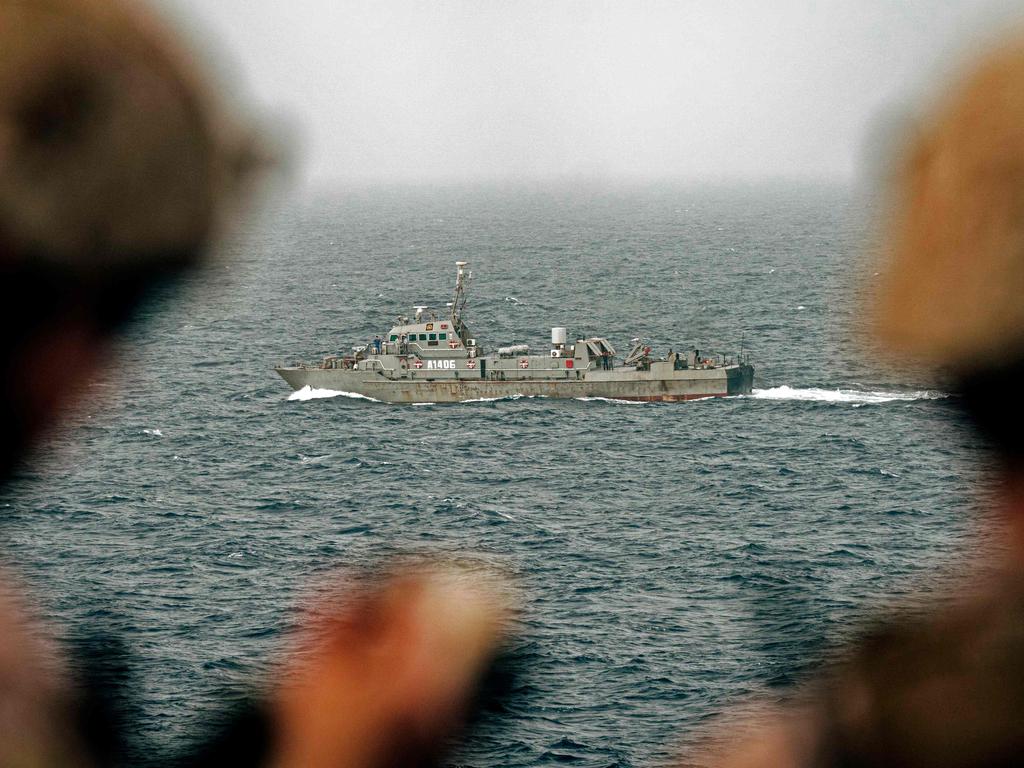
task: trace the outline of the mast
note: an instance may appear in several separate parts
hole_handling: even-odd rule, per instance
[[[453,300],[450,306],[450,317],[453,329],[465,345],[466,341],[466,330],[462,315],[466,304],[469,284],[472,278],[472,272],[466,272],[465,268],[469,263],[465,261],[456,261],[457,278]]]

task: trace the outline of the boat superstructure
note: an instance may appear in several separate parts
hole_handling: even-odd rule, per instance
[[[550,348],[539,355],[523,344],[505,346],[486,353],[468,329],[464,316],[471,274],[466,261],[458,261],[455,293],[444,314],[430,313],[427,305],[417,305],[412,317],[400,316],[387,335],[353,348],[350,354],[326,357],[318,364],[298,364],[274,368],[293,389],[311,388],[344,391],[392,403],[454,402],[521,395],[557,398],[602,398],[643,401],[677,401],[751,393],[754,369],[742,356],[735,360],[703,355],[696,349],[657,358],[642,340],[633,338],[629,354],[619,363],[614,346],[604,337],[579,338],[569,343],[566,327],[552,327]]]

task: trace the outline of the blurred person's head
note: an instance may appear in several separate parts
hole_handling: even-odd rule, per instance
[[[187,57],[149,13],[133,3],[110,0],[0,0],[0,411],[0,482],[5,481],[21,456],[94,371],[107,343],[147,291],[200,261],[247,163],[247,151],[214,110]],[[0,765],[90,765],[104,754],[102,714],[87,701],[90,691],[75,692],[59,653],[41,638],[47,634],[29,607],[12,596],[10,574],[0,571]]]
[[[875,297],[877,334],[892,353],[927,363],[953,376],[969,415],[993,443],[1003,461],[1008,481],[1004,502],[1016,540],[1009,550],[1024,562],[1024,435],[1019,426],[1024,407],[1021,386],[1024,381],[1024,36],[988,52],[944,93],[931,112],[922,116],[895,177],[884,245],[884,272]],[[773,765],[804,766],[905,766],[909,768],[956,768],[1019,765],[1024,749],[1024,571],[1011,567],[921,614],[920,607],[882,620],[782,715],[765,707],[749,738],[712,740],[707,763],[727,768]]]
[[[149,290],[200,263],[249,169],[263,158],[223,120],[184,53],[147,12],[127,0],[0,0],[0,348],[0,482],[96,367],[109,340]],[[269,687],[271,724],[259,712],[201,750],[193,764],[229,765],[244,759],[283,766],[432,764],[472,710],[474,696],[507,633],[508,603],[475,572],[411,565],[370,584],[351,584],[354,609],[330,603],[322,633],[304,658],[287,660],[284,674]],[[11,580],[0,572],[0,765],[94,765],[120,746],[95,708],[125,687],[122,672],[71,686],[56,652],[39,641],[38,622],[1,590]],[[76,657],[83,665],[118,662],[108,638],[98,634],[94,659]]]
[[[922,119],[895,182],[885,253],[886,264],[877,299],[877,330],[890,349],[952,373],[968,415],[997,450],[1007,482],[1001,505],[1008,521],[1010,566],[990,582],[981,581],[921,619],[897,618],[877,627],[843,663],[823,698],[820,750],[814,765],[892,765],[948,768],[1018,765],[1024,750],[1024,581],[1019,565],[1024,559],[1024,437],[1019,425],[1024,412],[1021,386],[1024,381],[1024,37],[1018,37],[984,54]]]
[[[128,317],[146,291],[200,261],[247,166],[250,153],[215,108],[188,57],[150,14],[135,3],[110,0],[0,0],[0,318],[0,479],[7,477],[18,458],[94,370],[108,338]]]

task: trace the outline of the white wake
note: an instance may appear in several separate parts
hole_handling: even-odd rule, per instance
[[[292,393],[286,398],[290,401],[306,401],[315,399],[339,397],[346,397],[354,399],[363,399],[375,402],[381,402],[373,398],[358,393],[326,389],[312,388],[309,384]]]
[[[649,404],[647,401],[633,400],[604,397],[595,396],[591,397],[576,397],[575,400],[582,402],[604,402],[616,404],[635,405],[644,405]]]
[[[756,399],[802,401],[860,405],[902,401],[935,400],[949,398],[949,393],[930,390],[894,392],[890,391],[877,391],[841,388],[834,389],[818,388],[794,388],[787,385],[765,389],[754,389],[750,397]]]

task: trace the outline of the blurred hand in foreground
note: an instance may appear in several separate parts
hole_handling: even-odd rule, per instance
[[[477,695],[478,686],[505,641],[511,616],[507,590],[495,576],[483,572],[429,565],[409,569],[379,583],[355,590],[346,608],[310,623],[302,639],[312,648],[306,653],[297,648],[285,671],[283,682],[273,699],[272,711],[278,738],[272,763],[279,768],[326,768],[333,765],[348,768],[433,764],[461,728]]]

